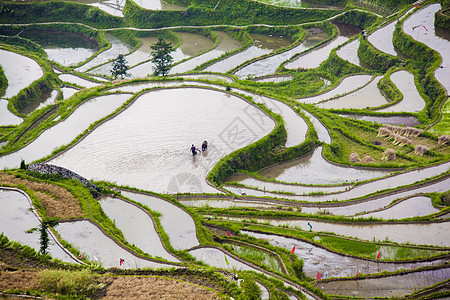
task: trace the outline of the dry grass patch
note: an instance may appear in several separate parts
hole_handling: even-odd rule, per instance
[[[45,209],[49,217],[56,217],[62,219],[77,217],[84,215],[77,199],[68,191],[62,187],[44,182],[37,182],[19,178],[13,175],[7,174],[0,172],[0,184],[15,186],[21,184],[34,191],[36,196],[40,201]]]
[[[171,279],[156,277],[137,277],[123,276],[115,278],[111,285],[107,288],[106,296],[102,299],[128,299],[132,300],[139,299],[153,299],[170,300],[168,299],[198,300],[221,299],[215,292],[206,289],[206,288],[185,282]]]
[[[12,271],[8,270],[7,265],[0,261],[0,290],[3,291],[10,290],[14,290],[21,289],[19,290],[36,289],[37,287],[37,276],[38,272],[30,270],[18,270]]]

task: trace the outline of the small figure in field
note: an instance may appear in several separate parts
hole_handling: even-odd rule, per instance
[[[192,153],[192,155],[196,155],[197,154],[197,150],[195,146],[194,147],[193,143],[190,149],[190,150]]]
[[[361,32],[363,39],[364,41],[366,38],[367,32],[368,31],[364,30]]]
[[[202,151],[206,151],[208,146],[208,142],[205,140],[202,144]]]

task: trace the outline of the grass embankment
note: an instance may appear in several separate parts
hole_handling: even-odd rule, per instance
[[[0,66],[0,97],[2,97],[5,93],[8,86],[8,81],[4,73],[4,71],[1,65]]]

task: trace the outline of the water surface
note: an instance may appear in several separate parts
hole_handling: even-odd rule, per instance
[[[13,114],[8,108],[8,100],[4,99],[0,99],[0,126],[9,125],[19,125],[23,120],[19,117]]]

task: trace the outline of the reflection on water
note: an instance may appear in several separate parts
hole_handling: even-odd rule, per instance
[[[58,91],[56,90],[50,90],[45,92],[37,99],[28,104],[25,108],[20,111],[20,112],[28,115],[37,110],[52,104],[55,104],[57,95],[58,95]]]
[[[348,109],[352,108],[357,109],[361,109],[380,106],[388,103],[386,99],[378,88],[377,84],[382,77],[383,76],[377,76],[374,80],[364,87],[354,92],[344,96],[325,102],[317,104],[318,107],[328,109]]]
[[[140,208],[127,202],[116,198],[106,197],[99,202],[103,210],[106,214],[122,232],[125,238],[130,244],[134,244],[140,249],[154,257],[159,256],[170,261],[180,262],[179,260],[169,253],[167,251],[164,247],[156,230],[151,217]]]
[[[22,55],[12,52],[6,50],[0,49],[0,64],[8,81],[8,85],[5,92],[3,96],[5,98],[10,98],[18,94],[20,90],[21,90],[27,87],[34,81],[40,78],[44,74],[42,69],[38,63],[32,59]]]
[[[247,61],[262,55],[272,52],[271,50],[257,47],[258,46],[251,46],[245,50],[229,57],[219,61],[204,69],[204,71],[211,72],[225,73],[230,70],[234,68]]]
[[[0,203],[2,207],[0,211],[0,232],[2,232],[12,241],[16,241],[24,245],[29,246],[37,251],[40,249],[39,235],[39,231],[35,231],[32,233],[26,233],[26,231],[39,226],[40,222],[34,212],[30,210],[31,205],[27,197],[21,192],[14,190],[0,189]],[[76,261],[57,244],[55,242],[52,235],[50,235],[49,250],[50,256],[60,259],[65,262],[76,263]]]
[[[372,179],[384,176],[391,173],[387,171],[360,169],[340,166],[327,162],[322,156],[322,147],[318,147],[311,153],[303,157],[269,167],[257,172],[262,176],[269,179],[275,179],[282,182],[309,184],[338,184]]]
[[[429,262],[409,263],[399,263],[379,262],[338,254],[306,242],[291,238],[242,230],[242,233],[256,238],[259,240],[267,240],[271,245],[284,248],[290,251],[295,245],[295,255],[304,260],[304,271],[307,276],[314,278],[318,272],[324,274],[327,272],[328,277],[340,277],[355,276],[358,270],[363,274],[378,273],[384,271],[393,272],[402,269],[414,269],[419,267],[442,264],[445,260],[437,260]],[[374,252],[374,257],[377,255]]]
[[[237,97],[221,92],[199,88],[177,88],[151,91],[142,95],[122,113],[100,126],[78,144],[60,156],[52,160],[52,163],[68,168],[86,177],[102,179],[153,191],[174,193],[181,192],[217,192],[217,190],[208,185],[204,179],[213,166],[224,156],[233,151],[254,142],[269,133],[274,127],[274,122],[260,110]],[[207,151],[193,157],[189,150],[192,144],[199,147],[203,140],[208,140],[209,146]]]
[[[99,85],[99,83],[96,83],[77,76],[72,74],[68,74],[67,73],[59,75],[59,77],[62,81],[76,84],[77,85],[84,87],[91,88]]]
[[[450,268],[445,268],[441,269],[431,270],[385,277],[365,279],[338,281],[320,282],[315,284],[327,294],[342,295],[349,297],[355,296],[364,298],[385,297],[402,297],[406,295],[446,280],[450,277]]]
[[[148,195],[136,193],[128,191],[122,191],[122,195],[129,198],[134,201],[142,204],[152,210],[161,214],[160,219],[161,225],[166,233],[169,237],[171,245],[177,250],[186,249],[196,246],[199,244],[196,234],[196,227],[193,219],[187,212],[175,205],[167,201],[160,198]]]
[[[0,157],[0,169],[18,167],[22,159],[29,163],[43,157],[50,155],[53,150],[63,145],[67,144],[89,127],[90,124],[110,114],[123,104],[127,100],[132,96],[128,94],[115,94],[111,95],[101,96],[89,100],[80,105],[68,118],[45,131],[35,140],[23,148],[13,153]]]
[[[419,93],[415,85],[414,80],[414,75],[407,71],[402,70],[397,72],[392,73],[390,77],[391,81],[394,83],[403,95],[403,99],[397,103],[391,106],[378,110],[376,111],[383,112],[418,112],[422,110],[425,106],[425,102]]]
[[[450,40],[436,34],[434,23],[435,13],[441,9],[441,4],[437,3],[438,4],[432,4],[421,9],[414,13],[404,21],[402,29],[405,33],[409,35],[414,39],[425,44],[429,47],[437,51],[442,56],[441,66],[436,69],[435,74],[436,79],[443,85],[448,93],[450,90],[450,78],[449,74],[450,66]]]
[[[325,100],[337,97],[338,96],[343,95],[360,88],[368,83],[371,79],[373,75],[355,75],[349,76],[344,78],[335,88],[329,91],[315,96],[304,98],[296,99],[296,101],[313,104]]]
[[[420,196],[410,198],[399,203],[390,208],[381,211],[360,215],[362,217],[372,217],[386,219],[397,219],[410,218],[420,216],[424,216],[438,212],[439,210],[433,207],[430,197]]]
[[[360,42],[359,39],[356,39],[345,45],[336,51],[336,54],[341,58],[355,65],[360,66],[362,65],[361,61],[357,53],[358,51],[359,46]]]
[[[367,121],[374,122],[382,124],[401,125],[406,126],[416,126],[420,124],[416,118],[412,116],[387,116],[389,117],[381,116],[374,116],[352,115],[346,115],[342,114],[341,116]]]
[[[129,269],[130,268],[169,268],[175,266],[144,259],[136,256],[123,248],[117,243],[107,236],[97,227],[90,222],[82,220],[84,221],[67,222],[61,223],[55,228],[60,235],[62,239],[75,246],[83,255],[87,259],[95,263],[100,263],[102,267],[108,268],[113,267]],[[124,259],[122,266],[120,263],[120,259]]]
[[[349,38],[342,36],[337,36],[335,39],[325,45],[311,51],[305,54],[300,56],[292,61],[285,64],[284,67],[288,69],[311,69],[316,68],[329,57],[331,50],[342,44],[348,40]]]
[[[377,30],[368,36],[368,41],[376,48],[381,51],[394,56],[398,56],[398,53],[394,47],[392,39],[395,28],[397,21],[393,21],[387,25]]]
[[[235,269],[240,270],[249,270],[261,273],[258,269],[253,268],[245,264],[226,254],[221,250],[215,248],[209,247],[201,247],[203,248],[198,248],[194,250],[188,252],[198,260],[202,261],[211,266],[217,267],[218,268],[227,269],[231,271]]]

